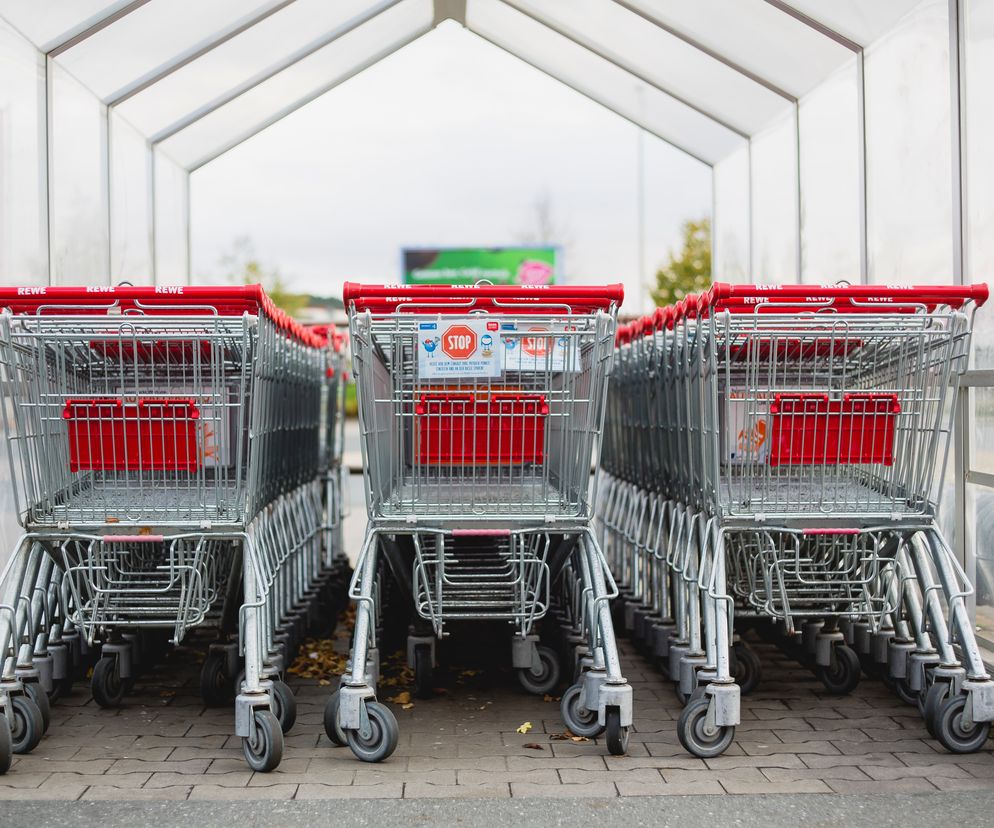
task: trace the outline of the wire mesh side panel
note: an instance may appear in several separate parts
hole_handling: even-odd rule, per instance
[[[687,421],[711,432],[693,443],[702,447],[706,478],[690,489],[713,492],[719,509],[728,516],[827,516],[896,519],[930,514],[936,474],[944,463],[949,440],[950,380],[963,368],[970,338],[967,316],[957,312],[862,314],[718,314],[708,323],[696,326],[695,336],[706,337],[699,377],[691,377],[691,399],[701,404],[699,416],[691,409]]]
[[[491,314],[498,363],[489,376],[428,377],[418,352],[423,346],[420,325],[435,325],[439,317],[408,313],[390,315],[352,314],[352,339],[360,404],[361,434],[366,461],[368,506],[373,517],[394,518],[419,517],[444,519],[566,517],[586,519],[589,515],[590,470],[602,426],[606,380],[613,343],[613,318],[606,314],[561,316],[531,314],[525,320]],[[480,315],[446,315],[444,324],[449,331],[478,323]]]

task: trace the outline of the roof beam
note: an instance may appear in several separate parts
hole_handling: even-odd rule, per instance
[[[311,43],[279,61],[279,62],[245,81],[151,136],[150,143],[154,146],[164,141],[273,77],[286,70],[396,5],[403,0],[383,0],[347,23],[334,29]]]
[[[432,29],[433,23],[415,30],[412,34],[393,44],[375,53],[345,74],[311,92],[269,116],[263,121],[200,158],[186,169],[192,173],[304,106],[320,97],[413,42]]]
[[[95,20],[91,18],[75,30],[71,30],[57,40],[44,46],[43,51],[50,57],[55,58],[136,10],[147,4],[151,0],[133,0],[129,2],[119,6],[108,14]]]
[[[707,160],[692,150],[659,133],[631,116],[624,113],[604,100],[561,78],[507,46],[476,30],[471,26],[467,26],[468,30],[485,41],[498,48],[579,94],[606,109],[612,113],[639,128],[651,134],[673,147],[709,167],[713,167],[714,162]]]
[[[805,14],[788,3],[781,0],[764,0],[770,5],[849,50],[855,53],[862,52],[862,46],[828,26]]]
[[[797,103],[797,97],[770,80],[758,74],[712,49],[678,29],[662,21],[654,15],[647,12],[628,0],[613,0],[615,3],[689,45],[778,95],[791,103]]]
[[[552,22],[516,4],[515,0],[502,0],[503,3],[523,15],[618,68],[650,87],[651,87],[715,122],[746,140],[750,137],[749,133],[730,123],[713,112],[696,104],[656,82],[626,63],[619,62],[616,58],[605,52],[585,38],[580,37]]]
[[[198,43],[141,77],[124,86],[109,96],[105,101],[107,106],[114,107],[162,80],[178,70],[246,31],[297,0],[271,0],[268,4],[250,15],[234,22],[227,27]]]

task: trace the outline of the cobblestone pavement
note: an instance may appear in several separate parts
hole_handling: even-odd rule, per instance
[[[393,705],[402,729],[397,753],[380,765],[359,764],[347,748],[333,748],[321,730],[322,709],[328,690],[314,681],[291,680],[299,702],[298,721],[288,737],[282,766],[271,774],[251,773],[243,761],[230,710],[204,709],[198,697],[198,652],[192,649],[175,650],[162,665],[140,680],[122,710],[99,710],[83,686],[53,707],[51,730],[32,755],[16,757],[9,773],[0,779],[0,800],[19,799],[238,799],[538,797],[599,798],[670,794],[856,793],[994,790],[994,747],[969,757],[948,755],[928,735],[916,711],[897,700],[879,683],[865,680],[850,698],[829,697],[812,674],[764,643],[755,645],[764,662],[764,681],[757,692],[743,700],[742,719],[735,742],[723,757],[705,761],[689,757],[676,740],[675,721],[680,709],[671,687],[627,644],[622,647],[626,673],[635,688],[636,724],[628,757],[610,757],[601,743],[554,739],[564,731],[555,700],[529,696],[517,688],[511,671],[491,663],[475,671],[441,671],[441,693],[408,709]],[[476,646],[476,650],[507,650],[499,638],[494,648]],[[523,735],[516,729],[527,720],[533,727]],[[398,692],[390,687],[380,698]]]

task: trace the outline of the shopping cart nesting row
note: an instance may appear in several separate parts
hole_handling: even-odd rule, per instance
[[[960,374],[967,364],[974,311],[987,300],[987,287],[760,286],[718,284],[619,329],[602,464],[604,486],[598,519],[603,545],[623,587],[619,618],[676,683],[685,707],[677,727],[683,745],[697,756],[717,756],[731,743],[739,716],[739,693],[759,681],[760,662],[734,633],[733,616],[742,624],[774,619],[788,636],[801,633],[801,646],[830,693],[850,692],[863,670],[882,674],[907,699],[920,699],[927,726],[950,751],[974,751],[984,743],[994,712],[994,686],[983,665],[965,604],[972,587],[934,521],[948,453],[953,399]]]
[[[218,631],[200,675],[204,700],[211,705],[235,701],[236,730],[251,768],[268,771],[280,762],[284,731],[293,725],[294,697],[281,679],[312,607],[336,569],[329,533],[340,496],[331,502],[319,476],[332,464],[319,453],[322,400],[330,396],[329,339],[296,323],[276,308],[259,286],[208,288],[29,288],[0,290],[0,348],[5,425],[18,514],[25,531],[1,576],[0,647],[4,661],[0,681],[0,764],[10,764],[5,735],[16,753],[32,750],[47,726],[48,701],[68,688],[86,653],[99,651],[90,682],[94,698],[102,706],[118,705],[140,668],[166,643],[178,644],[194,627],[213,626]]]
[[[377,629],[385,593],[412,605],[408,656],[419,695],[431,694],[436,642],[456,619],[506,622],[513,629],[512,662],[525,689],[543,694],[558,683],[561,669],[556,651],[539,643],[536,624],[551,611],[554,597],[567,596],[567,605],[556,609],[578,648],[567,666],[576,683],[564,712],[592,733],[605,732],[611,752],[625,752],[631,718],[631,690],[621,673],[608,603],[616,591],[590,526],[594,492],[591,468],[598,454],[621,287],[429,286],[371,286],[346,284],[344,298],[349,316],[369,523],[350,590],[358,609],[348,672],[329,701],[324,722],[330,739],[349,746],[361,760],[380,761],[397,745],[397,723],[389,710],[376,702],[378,671]]]

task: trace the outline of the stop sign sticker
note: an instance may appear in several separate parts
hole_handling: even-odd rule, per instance
[[[494,323],[486,320],[442,321],[436,322],[421,322],[418,327],[418,368],[421,377],[430,379],[480,377],[499,377],[502,370],[503,345]]]
[[[478,340],[476,332],[466,324],[456,324],[447,328],[441,336],[441,349],[445,355],[454,360],[467,360],[476,352]]]
[[[548,329],[543,327],[531,327],[522,339],[522,350],[530,356],[538,358],[544,358],[549,349],[550,336],[537,334],[548,334]]]

